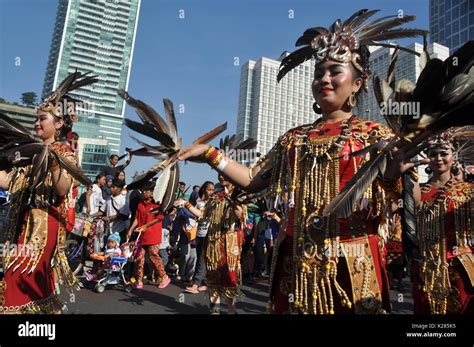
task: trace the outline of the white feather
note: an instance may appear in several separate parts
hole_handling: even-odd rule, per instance
[[[163,171],[157,180],[155,186],[153,193],[153,197],[156,203],[161,203],[164,196],[168,187],[169,179],[170,181],[171,166],[168,165]]]

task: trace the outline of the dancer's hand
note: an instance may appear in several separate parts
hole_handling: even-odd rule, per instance
[[[184,148],[182,148],[179,152],[177,158],[177,160],[183,161],[184,160],[188,160],[194,158],[198,158],[209,148],[209,144],[194,144],[188,147]]]
[[[385,172],[384,176],[387,180],[392,181],[396,180],[404,173],[408,170],[417,166],[429,163],[429,159],[425,158],[420,160],[409,160],[421,152],[429,144],[427,143],[413,148],[409,142],[402,143],[400,142],[397,146],[392,149],[388,156],[387,166]]]

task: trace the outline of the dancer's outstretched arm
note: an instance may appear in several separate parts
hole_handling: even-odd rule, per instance
[[[211,165],[229,179],[234,184],[249,192],[253,193],[258,192],[264,189],[268,186],[270,178],[270,172],[273,165],[273,157],[270,152],[269,156],[260,163],[251,169],[234,161],[229,158],[224,156],[223,159],[227,163],[222,170],[219,167]],[[209,151],[210,146],[206,144],[195,144],[181,150],[178,155],[178,160],[185,160],[202,157]]]

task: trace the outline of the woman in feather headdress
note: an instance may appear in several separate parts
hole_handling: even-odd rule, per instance
[[[6,234],[6,252],[2,255],[4,276],[0,289],[1,311],[5,313],[59,313],[64,306],[56,293],[56,285],[63,284],[69,287],[77,286],[77,282],[70,270],[65,255],[67,218],[73,189],[73,178],[87,185],[89,181],[82,174],[77,166],[75,154],[66,142],[72,138],[72,123],[77,119],[76,108],[76,100],[69,97],[66,93],[76,88],[96,82],[95,78],[91,76],[85,77],[77,72],[68,76],[52,94],[38,107],[34,128],[37,138],[32,137],[26,129],[6,116],[1,115],[0,126],[1,169],[6,171],[0,171],[0,186],[10,191],[11,199]]]
[[[423,35],[425,31],[398,28],[404,23],[414,20],[414,16],[388,16],[366,22],[376,11],[360,10],[345,21],[338,20],[328,29],[320,27],[308,29],[295,45],[305,45],[282,60],[278,80],[298,65],[311,58],[316,59],[312,89],[315,100],[314,110],[323,117],[312,123],[291,129],[280,138],[269,154],[249,169],[223,156],[212,147],[205,145],[194,145],[181,151],[180,160],[202,156],[214,167],[246,191],[255,192],[268,188],[278,205],[284,195],[288,194],[289,211],[283,220],[279,235],[276,241],[272,267],[270,302],[269,310],[278,313],[293,312],[319,314],[350,313],[383,313],[390,309],[388,286],[377,233],[378,225],[384,202],[384,191],[376,182],[363,192],[362,199],[350,203],[358,206],[348,218],[339,218],[336,213],[323,217],[323,210],[353,176],[359,174],[361,180],[366,179],[363,173],[357,173],[359,166],[370,157],[351,157],[350,153],[357,151],[391,135],[389,130],[376,123],[361,120],[352,113],[359,94],[366,86],[370,74],[368,45],[384,45],[376,41]]]
[[[421,191],[416,188],[415,202],[417,206],[416,213],[416,240],[418,251],[418,256],[414,257],[412,262],[413,268],[412,272],[414,308],[416,314],[474,313],[474,261],[472,241],[473,233],[474,199],[473,184],[463,180],[463,173],[457,160],[462,160],[463,156],[459,154],[458,140],[465,129],[461,128],[456,130],[452,129],[436,137],[425,151],[428,157],[429,161],[426,171],[433,174],[427,183],[421,185]],[[468,144],[469,140],[464,142],[467,146],[462,149],[470,151],[472,160],[472,147]],[[472,142],[472,128],[469,135]]]

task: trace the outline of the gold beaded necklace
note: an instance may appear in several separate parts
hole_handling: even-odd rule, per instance
[[[340,125],[341,131],[339,135],[324,137],[323,122],[319,120],[299,133],[280,139],[280,148],[276,153],[278,166],[272,173],[272,182],[276,183],[273,187],[272,191],[276,204],[285,188],[289,191],[289,207],[294,209],[295,215],[293,228],[294,232],[293,253],[293,287],[294,299],[291,310],[309,313],[334,314],[334,287],[342,304],[350,308],[352,304],[348,295],[336,281],[339,243],[339,222],[335,215],[325,218],[321,217],[323,207],[331,201],[339,192],[339,163],[340,155],[346,141],[351,140],[352,133],[349,127],[355,116],[351,117]],[[322,136],[310,138],[309,135],[315,132]],[[290,154],[293,146],[293,159]]]

